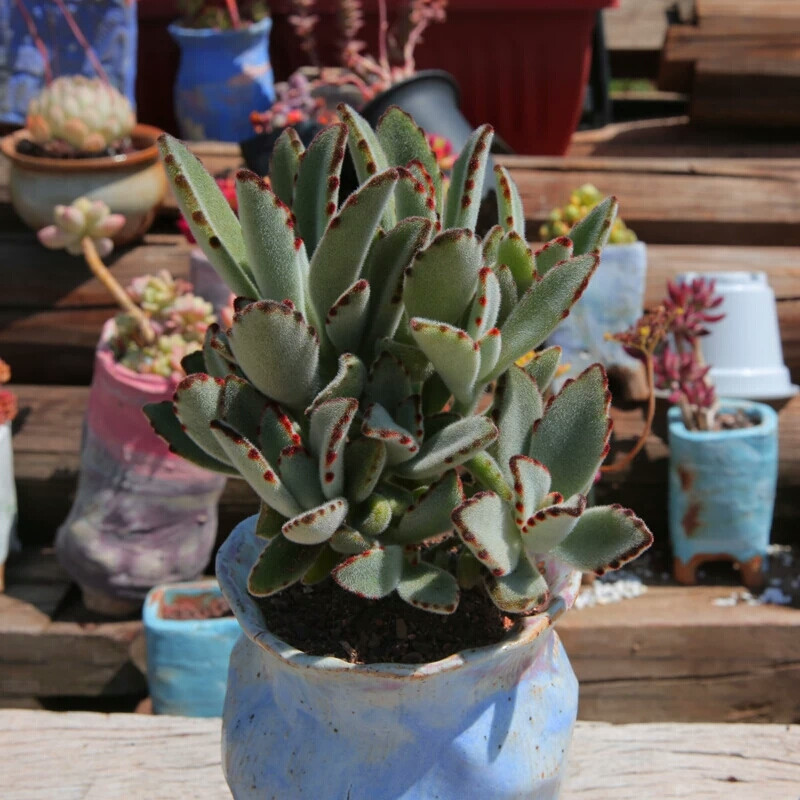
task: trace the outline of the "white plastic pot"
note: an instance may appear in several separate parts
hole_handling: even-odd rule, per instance
[[[0,425],[0,592],[4,587],[4,566],[15,530],[17,513],[17,505],[14,478],[11,422]]]
[[[782,400],[797,394],[798,387],[792,385],[788,368],[784,365],[775,297],[765,272],[729,271],[731,272],[685,273],[678,276],[678,282],[688,282],[696,278],[715,281],[715,291],[725,299],[718,311],[725,314],[722,320],[709,326],[710,334],[701,338],[701,345],[704,358],[711,367],[710,376],[720,396],[740,399],[761,400]]]

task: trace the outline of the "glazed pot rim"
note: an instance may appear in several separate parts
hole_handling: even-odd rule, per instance
[[[361,114],[369,113],[370,106],[379,105],[377,102],[378,99],[395,92],[399,89],[408,85],[433,79],[438,79],[448,84],[453,91],[455,99],[456,105],[460,106],[461,90],[456,78],[450,72],[440,69],[424,69],[417,71],[412,75],[393,83],[379,93],[363,106]]]
[[[312,656],[292,646],[269,631],[255,599],[246,591],[246,578],[258,552],[266,543],[254,533],[257,514],[244,520],[237,525],[220,548],[216,561],[216,574],[221,588],[246,636],[255,644],[290,667],[298,669],[320,669],[329,673],[353,673],[364,676],[375,676],[385,679],[427,679],[463,667],[487,662],[496,658],[497,654],[530,645],[550,629],[559,617],[572,605],[580,587],[580,572],[564,569],[559,593],[554,594],[546,609],[535,615],[520,618],[521,623],[518,629],[498,643],[462,650],[443,659],[416,665],[391,663],[354,664],[334,656]]]
[[[767,404],[752,400],[732,398],[719,398],[719,411],[732,410],[752,410],[760,414],[760,422],[750,427],[715,431],[695,430],[687,429],[682,418],[680,408],[674,404],[668,409],[667,414],[670,435],[678,436],[684,440],[700,443],[722,439],[729,440],[746,438],[757,435],[761,436],[775,432],[777,428],[778,416],[774,409]]]
[[[240,28],[224,29],[203,27],[197,28],[184,26],[178,21],[169,24],[167,28],[171,35],[176,35],[186,39],[208,39],[216,37],[231,39],[248,35],[252,33],[259,34],[271,28],[272,22],[272,17],[268,15],[259,20],[243,24]]]
[[[132,132],[132,140],[141,142],[143,146],[133,153],[120,155],[78,159],[41,157],[18,153],[16,147],[20,140],[30,138],[29,132],[24,128],[7,135],[0,140],[0,148],[4,156],[16,165],[31,171],[50,173],[81,172],[121,169],[158,162],[159,156],[157,141],[164,131],[156,127],[140,123],[135,126]]]

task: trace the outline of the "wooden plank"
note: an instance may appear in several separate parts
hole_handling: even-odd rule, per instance
[[[611,51],[621,50],[628,51],[657,51],[662,48],[668,25],[668,12],[678,6],[681,19],[688,19],[693,11],[693,0],[621,0],[616,8],[605,9],[603,16],[604,28],[607,49]]]
[[[747,0],[743,2],[739,0],[695,0],[697,18],[702,21],[705,17],[765,17],[783,19],[800,19],[800,7],[795,0]]]
[[[0,711],[0,770],[5,777],[4,800],[92,800],[96,798],[150,797],[162,800],[231,800],[220,766],[220,720],[127,714],[61,713],[25,710]],[[568,760],[567,777],[561,795],[564,800],[636,800],[663,797],[715,800],[752,800],[755,792],[760,800],[786,800],[800,781],[800,725],[683,725],[679,724],[613,725],[580,721],[576,727]]]

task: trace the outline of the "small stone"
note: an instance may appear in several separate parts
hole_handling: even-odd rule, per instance
[[[396,638],[402,640],[407,638],[408,634],[407,626],[405,622],[401,617],[396,620]]]

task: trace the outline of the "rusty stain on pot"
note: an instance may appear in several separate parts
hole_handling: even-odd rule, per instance
[[[693,471],[682,465],[678,465],[677,471],[682,491],[687,492],[691,490],[693,485],[695,476]]]
[[[688,538],[694,536],[697,530],[701,526],[700,513],[703,507],[698,500],[690,502],[684,515],[681,520],[681,525]]]

